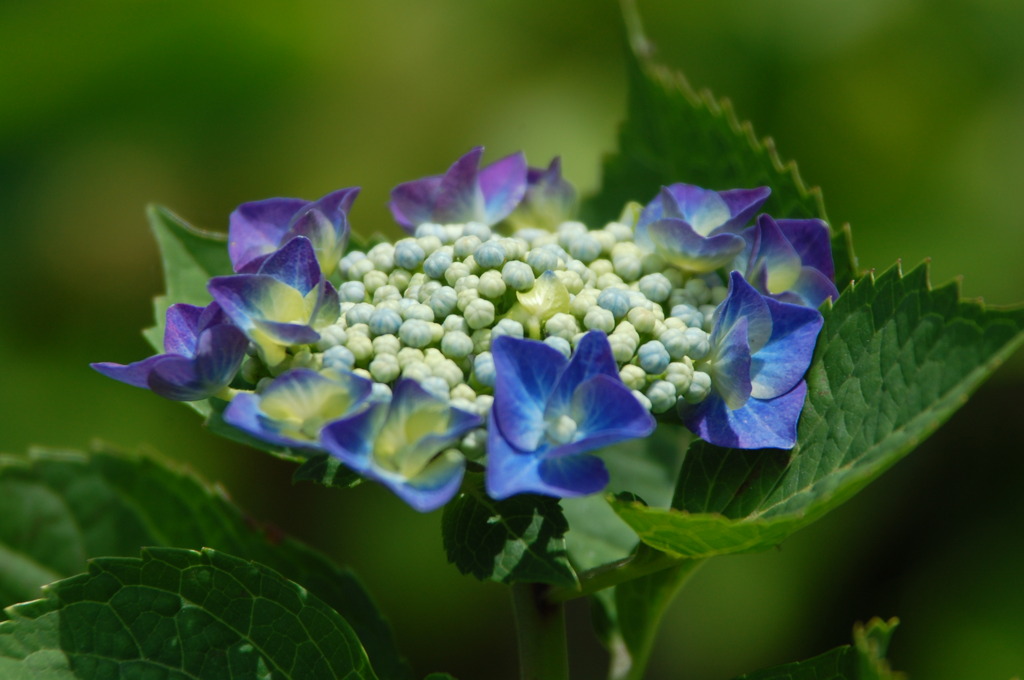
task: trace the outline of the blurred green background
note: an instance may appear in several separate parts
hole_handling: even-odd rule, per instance
[[[316,197],[344,185],[365,187],[350,217],[357,231],[393,230],[384,204],[392,185],[443,169],[473,145],[485,144],[491,159],[522,148],[536,166],[561,153],[567,176],[585,192],[597,188],[600,158],[613,150],[626,95],[617,5],[610,0],[381,1],[377,3],[161,0],[41,0],[0,4],[0,204],[2,208],[0,450],[21,451],[33,444],[82,448],[95,436],[131,448],[147,443],[226,486],[243,507],[355,567],[387,613],[419,674],[444,669],[462,678],[516,678],[510,613],[504,588],[462,577],[445,562],[438,531],[439,513],[419,516],[373,484],[346,493],[290,484],[291,466],[207,435],[189,410],[93,374],[88,361],[134,361],[150,354],[138,331],[151,323],[150,298],[161,291],[158,255],[142,214],[146,202],[164,203],[197,225],[222,230],[237,203],[273,196]],[[998,304],[1024,300],[1024,5],[1016,0],[863,0],[687,3],[641,0],[640,6],[663,60],[685,69],[694,85],[728,95],[760,134],[772,133],[784,157],[798,159],[805,180],[822,186],[831,220],[852,223],[861,266],[882,270],[900,258],[909,266],[931,256],[936,284],[963,273],[964,292]],[[650,678],[720,678],[811,655],[848,640],[851,623],[876,615],[902,617],[891,654],[897,667],[928,679],[1003,678],[1024,673],[1024,467],[1021,440],[1023,362],[1018,355],[932,440],[855,500],[769,554],[721,559],[704,567],[668,614],[651,669]],[[603,653],[588,635],[586,607],[575,607],[574,664],[580,678],[599,677]]]

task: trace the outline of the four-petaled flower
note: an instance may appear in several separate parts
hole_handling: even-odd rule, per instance
[[[592,330],[581,338],[571,359],[567,361],[560,352],[541,342],[504,336],[493,341],[492,350],[496,371],[495,396],[488,429],[487,491],[492,498],[501,499],[520,493],[535,493],[558,497],[575,497],[600,491],[608,484],[609,476],[602,460],[586,452],[620,441],[649,435],[655,427],[655,420],[622,382],[606,334]]]
[[[223,419],[228,423],[262,440],[286,447],[304,449],[320,449],[319,434],[325,424],[350,415],[368,399],[374,382],[347,371],[333,371],[328,375],[301,368],[287,371],[276,378],[260,393],[243,392],[236,395],[223,413]]]
[[[229,217],[228,252],[234,271],[242,273],[255,273],[264,261],[277,250],[297,236],[304,236],[310,240],[323,273],[328,277],[332,274],[345,250],[350,232],[347,214],[359,192],[359,188],[347,188],[332,192],[313,202],[290,198],[274,198],[241,204]]]
[[[164,353],[127,365],[105,362],[91,364],[92,368],[106,376],[130,385],[149,389],[165,398],[181,401],[197,401],[216,395],[229,385],[239,370],[249,343],[244,334],[232,324],[215,302],[204,308],[186,304],[172,304],[165,314]]]
[[[479,416],[450,406],[447,400],[439,398],[426,391],[414,380],[400,379],[396,384],[390,403],[372,402],[356,414],[328,424],[321,433],[321,443],[327,451],[362,476],[382,483],[416,510],[427,512],[442,506],[457,493],[465,471],[465,457],[453,448],[464,434],[482,424]]]
[[[483,152],[483,147],[477,147],[458,159],[444,175],[428,177],[403,183],[394,188],[391,193],[390,209],[397,222],[411,233],[419,225],[427,223],[449,224],[475,222],[492,225],[507,217],[523,198],[527,187],[527,165],[522,153],[511,154],[479,170],[478,165]]]
[[[731,273],[728,296],[718,308],[710,339],[711,351],[697,366],[711,376],[712,391],[701,403],[681,408],[681,415],[686,426],[707,441],[718,446],[746,449],[771,448],[789,449],[795,445],[797,423],[806,395],[804,376],[811,361],[817,337],[823,323],[822,315],[813,308],[781,302],[762,296],[736,271]]]
[[[700,273],[712,271],[729,263],[744,249],[745,239],[736,233],[749,221],[769,196],[770,188],[740,189],[718,192],[687,184],[674,184],[663,189],[643,210],[635,228],[636,243],[660,254],[669,262],[684,270]]]
[[[264,261],[255,273],[216,277],[209,281],[208,290],[227,315],[256,345],[267,365],[273,369],[285,359],[287,347],[313,343],[320,339],[319,330],[335,322],[340,314],[340,304],[337,292],[322,273],[309,239],[298,235]]]
[[[778,300],[817,308],[825,299],[838,297],[838,291],[834,283],[834,268],[828,227],[823,221],[815,219],[774,219],[765,213],[758,217],[756,225],[742,232],[747,244],[736,264],[749,283],[762,293]]]

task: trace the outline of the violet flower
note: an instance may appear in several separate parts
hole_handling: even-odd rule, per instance
[[[417,226],[427,223],[449,224],[475,222],[492,225],[508,216],[525,195],[527,183],[527,167],[523,153],[509,155],[481,169],[477,169],[484,148],[476,147],[456,161],[444,175],[432,176],[400,184],[392,190],[389,206],[396,221],[409,232],[413,232]]]
[[[717,309],[715,322],[710,338],[711,352],[697,367],[711,376],[711,393],[697,405],[681,407],[681,416],[687,427],[707,441],[718,446],[746,449],[772,448],[791,449],[796,442],[796,428],[806,394],[805,374],[810,363],[823,319],[816,309],[777,301],[762,296],[735,270],[731,275],[728,296]]]
[[[212,278],[208,284],[208,290],[227,315],[257,347],[268,367],[275,368],[285,359],[287,347],[315,343],[320,337],[319,330],[337,321],[340,314],[340,305],[337,292],[324,276],[317,261],[311,242],[305,236],[297,236],[262,262],[255,273],[246,273]]]
[[[127,365],[108,362],[92,363],[91,367],[103,375],[133,386],[149,389],[163,397],[179,401],[196,401],[217,395],[229,385],[237,373],[244,358],[249,343],[245,335],[234,326],[216,303],[203,307],[180,303],[169,306],[165,315],[164,353]]]
[[[818,308],[825,299],[838,297],[838,291],[834,283],[834,268],[828,227],[823,221],[815,219],[786,219],[776,220],[766,214],[761,214],[756,224],[742,233],[748,244],[737,262],[746,279],[761,293],[777,300]]]
[[[643,209],[635,229],[635,239],[638,244],[658,253],[673,265],[685,270],[698,273],[709,272],[729,263],[744,250],[745,241],[737,232],[750,220],[770,194],[770,188],[740,189],[718,192],[687,184],[674,184],[663,188],[660,194]]]
[[[447,401],[429,393],[414,380],[400,379],[395,385],[390,403],[373,401],[356,414],[330,423],[321,431],[321,443],[328,452],[362,476],[382,483],[416,510],[425,513],[444,505],[457,493],[464,474],[465,460],[461,453],[448,447],[454,446],[466,432],[483,424],[479,416],[450,406]]]
[[[491,348],[496,371],[494,400],[488,428],[486,487],[491,498],[502,499],[520,493],[535,493],[558,497],[576,497],[600,491],[609,483],[608,471],[600,459],[586,452],[624,440],[650,435],[656,425],[653,417],[622,382],[606,334],[591,330],[580,340],[571,359],[567,360],[559,351],[542,342],[502,336],[494,340]]]
[[[229,221],[228,250],[234,270],[241,273],[254,273],[271,254],[296,236],[304,236],[310,240],[321,268],[327,277],[335,271],[347,245],[350,230],[347,214],[359,192],[360,188],[345,188],[328,194],[313,202],[291,198],[274,198],[242,204],[231,213]]]

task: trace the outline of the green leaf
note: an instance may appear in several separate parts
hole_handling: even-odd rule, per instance
[[[996,367],[1024,341],[1024,309],[992,309],[960,299],[955,283],[931,290],[924,265],[903,277],[897,266],[876,279],[870,275],[846,290],[832,308],[823,309],[825,321],[808,376],[808,396],[798,429],[798,442],[792,452],[746,451],[719,448],[700,441],[687,452],[672,509],[651,508],[633,500],[613,500],[614,508],[648,545],[672,555],[695,558],[768,549],[845,501],[914,448],[952,414]]]
[[[293,474],[292,481],[312,481],[328,487],[343,488],[351,488],[361,483],[362,479],[359,475],[344,465],[336,458],[327,454],[320,454],[309,458],[300,465]]]
[[[303,585],[343,616],[358,634],[378,674],[385,679],[408,680],[412,673],[396,649],[391,630],[356,577],[321,554],[243,515],[217,487],[208,487],[191,474],[167,466],[150,457],[102,450],[87,454],[36,450],[27,456],[0,456],[0,563],[0,601],[15,602],[37,598],[42,585],[83,571],[88,558],[107,555],[134,555],[142,545],[195,548],[207,546],[267,565],[292,581]]]
[[[503,501],[496,501],[486,496],[479,483],[469,482],[459,495],[445,506],[442,519],[443,544],[448,558],[463,574],[469,573],[482,580],[488,579],[507,584],[520,583],[544,583],[571,588],[577,585],[576,574],[568,560],[564,536],[568,526],[556,499],[530,494],[518,495]]]
[[[209,549],[198,552],[176,548],[146,548],[140,558],[98,558],[90,562],[88,573],[47,585],[44,599],[7,608],[11,620],[0,623],[0,677],[45,680],[69,678],[161,677],[221,679],[338,677],[376,679],[358,638],[342,617],[317,597],[267,567]]]
[[[898,619],[892,619],[887,622],[876,618],[863,625],[856,625],[853,632],[854,644],[840,647],[808,660],[775,667],[739,677],[735,680],[899,680],[905,677],[902,673],[892,671],[885,657],[892,634],[898,623]]]
[[[819,188],[807,189],[793,161],[782,161],[771,138],[757,138],[750,123],[739,121],[728,99],[718,99],[707,90],[696,92],[682,73],[661,65],[651,58],[651,43],[643,33],[633,2],[623,1],[631,48],[626,60],[629,86],[628,116],[619,133],[618,153],[604,160],[601,190],[584,203],[581,210],[585,222],[597,225],[616,218],[628,201],[648,202],[663,185],[684,182],[720,190],[768,185],[773,191],[763,210],[778,218],[827,218]],[[846,228],[833,231],[833,253],[836,264],[836,277],[841,288],[855,277],[854,261]]]

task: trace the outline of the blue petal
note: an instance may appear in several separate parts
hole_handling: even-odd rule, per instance
[[[545,412],[545,417],[563,413],[568,407],[578,386],[586,380],[599,375],[604,375],[619,381],[618,365],[615,360],[606,334],[600,331],[589,331],[580,340],[567,365],[561,373],[550,395]]]
[[[839,292],[834,283],[818,270],[808,267],[804,267],[797,281],[790,292],[795,296],[792,300],[783,295],[775,296],[777,300],[818,308],[827,299],[838,300]]]
[[[710,341],[713,347],[718,345],[740,319],[746,319],[748,341],[752,352],[758,351],[770,338],[772,331],[772,317],[764,297],[757,291],[737,272],[733,271],[730,275],[728,295],[716,310],[714,326],[712,330]]]
[[[258,273],[262,275],[269,276],[299,291],[303,296],[310,291],[322,280],[322,273],[311,242],[303,236],[298,236],[293,238],[263,262]]]
[[[172,355],[162,354],[147,358],[143,360],[126,365],[109,362],[90,363],[90,367],[107,377],[132,386],[149,389],[149,377],[155,364]]]
[[[750,397],[752,392],[751,375],[752,362],[747,330],[747,318],[740,318],[727,333],[720,337],[718,342],[713,348],[713,360],[711,364],[712,388],[726,403],[730,409],[740,408]]]
[[[203,331],[199,336],[194,359],[197,374],[202,381],[213,388],[212,393],[229,384],[237,373],[245,357],[249,342],[244,333],[234,326],[222,324]]]
[[[790,391],[804,376],[812,359],[818,335],[823,324],[823,316],[815,309],[766,299],[773,323],[771,338],[767,344],[753,355],[750,368],[752,395],[759,399],[770,399]]]
[[[229,220],[228,245],[229,257],[236,272],[248,271],[245,267],[253,260],[267,256],[279,247],[282,237],[288,229],[293,215],[307,205],[306,200],[290,198],[273,198],[242,204],[231,213]]]
[[[817,270],[830,280],[834,279],[834,266],[831,251],[831,242],[828,226],[823,221],[816,219],[781,219],[776,221],[780,229],[799,254],[803,265]]]
[[[548,457],[541,460],[538,467],[538,477],[544,486],[542,490],[537,490],[534,492],[561,498],[570,498],[593,494],[606,488],[609,482],[609,474],[602,460],[596,456],[584,454],[570,456]]]
[[[388,403],[370,401],[362,410],[351,416],[332,422],[324,427],[320,435],[320,442],[329,453],[357,472],[362,474],[371,468],[374,443],[387,418],[389,407]]]
[[[287,346],[310,344],[317,342],[320,338],[320,334],[308,325],[277,322],[260,319],[253,319],[253,326],[277,344]]]
[[[465,469],[465,457],[453,453],[441,453],[430,462],[419,476],[408,479],[389,474],[381,474],[376,470],[368,470],[365,476],[380,481],[414,509],[420,512],[429,512],[444,505],[455,496],[461,485]]]
[[[723,231],[736,232],[746,224],[757,212],[768,198],[771,192],[770,188],[766,186],[752,189],[736,189],[720,192],[720,196],[727,205],[732,216],[727,222],[719,228]]]
[[[770,400],[750,398],[741,409],[730,410],[721,398],[713,394],[696,406],[684,408],[681,415],[688,428],[706,441],[717,446],[750,449],[772,448],[791,449],[796,443],[797,425],[806,395],[806,383],[801,381],[790,392]]]
[[[574,393],[570,413],[578,428],[579,440],[553,449],[548,458],[574,456],[586,451],[602,448],[624,440],[646,437],[654,431],[656,422],[650,413],[636,398],[618,376],[597,375],[580,384]]]
[[[501,500],[520,493],[547,493],[547,495],[556,495],[556,489],[548,490],[547,485],[540,479],[538,468],[540,457],[545,450],[525,452],[515,448],[503,434],[495,416],[495,408],[490,419],[488,430],[487,448],[486,489],[489,496],[497,500]]]
[[[494,394],[493,421],[512,445],[524,450],[534,450],[540,445],[545,433],[544,416],[548,401],[560,375],[568,363],[561,353],[540,341],[519,339],[508,336],[501,336],[493,341],[491,348],[496,374]]]
[[[194,401],[206,398],[221,389],[224,385],[211,384],[198,372],[196,362],[192,359],[175,355],[166,355],[163,360],[155,363],[149,376],[149,388],[155,393],[167,399],[178,401]]]

